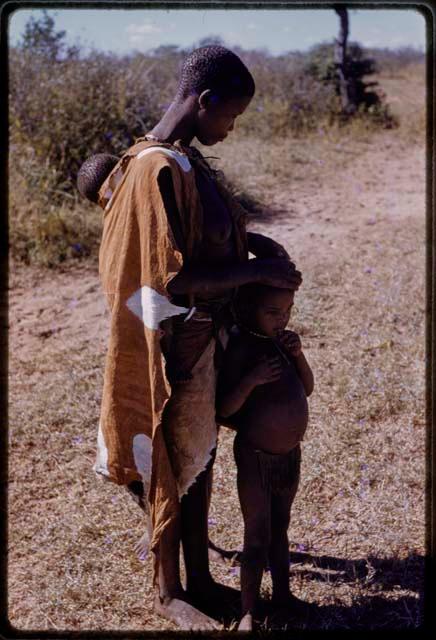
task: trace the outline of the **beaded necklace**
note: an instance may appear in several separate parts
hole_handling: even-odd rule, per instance
[[[242,328],[248,333],[256,337],[262,338],[263,339],[270,340],[276,349],[283,358],[287,364],[291,364],[288,356],[276,340],[272,337],[261,334],[242,326],[241,328]]]

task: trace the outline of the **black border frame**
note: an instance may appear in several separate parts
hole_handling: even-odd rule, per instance
[[[0,294],[0,413],[1,419],[0,438],[0,582],[6,589],[0,589],[0,638],[15,639],[55,639],[60,638],[89,639],[124,638],[174,638],[193,635],[185,631],[64,631],[21,631],[10,624],[7,615],[7,523],[8,373],[8,295],[9,281],[8,170],[8,149],[9,139],[8,104],[8,17],[18,9],[142,9],[184,9],[188,8],[215,9],[333,9],[335,5],[343,5],[351,9],[412,9],[421,13],[426,21],[427,48],[426,53],[427,110],[426,185],[426,427],[426,546],[425,569],[424,624],[415,630],[385,630],[396,637],[433,637],[436,630],[436,542],[435,534],[436,458],[435,404],[436,400],[435,359],[436,320],[435,315],[435,278],[436,270],[434,246],[436,242],[436,217],[435,206],[436,188],[435,125],[436,121],[435,100],[435,72],[436,68],[435,47],[436,0],[410,2],[406,0],[370,1],[324,0],[301,2],[293,0],[245,2],[240,0],[150,0],[146,2],[142,0],[75,0],[71,2],[64,0],[0,0],[0,150]],[[294,637],[337,634],[343,636],[348,630],[288,631]],[[350,630],[353,638],[365,638],[368,631]],[[213,633],[194,632],[201,636],[228,636],[228,631]]]

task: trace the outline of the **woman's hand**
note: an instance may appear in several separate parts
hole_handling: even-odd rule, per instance
[[[284,288],[293,290],[297,290],[301,284],[302,280],[301,273],[296,268],[294,263],[287,259],[283,258],[269,258],[267,259],[256,259],[252,262],[256,262],[256,281],[263,284],[279,288]]]
[[[274,240],[266,236],[248,231],[247,236],[249,251],[257,257],[262,259],[273,258],[284,258],[290,260],[290,256],[283,246]]]

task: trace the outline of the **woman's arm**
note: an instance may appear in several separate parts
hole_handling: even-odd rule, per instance
[[[274,257],[290,259],[289,255],[282,245],[270,238],[261,234],[251,232],[247,232],[248,250],[258,258],[272,258]]]
[[[179,273],[168,283],[167,290],[172,295],[195,293],[204,294],[232,289],[251,282],[256,282],[282,288],[297,289],[301,282],[301,274],[297,271],[292,263],[287,260],[278,258],[264,259],[255,258],[243,263],[238,263],[233,265],[210,267],[199,266],[193,267],[183,267]]]
[[[283,288],[297,289],[301,283],[301,274],[295,269],[295,265],[286,258],[274,257],[267,257],[265,250],[263,256],[246,262],[228,266],[216,267],[185,267],[166,285],[169,295],[200,294],[229,290],[251,282],[257,282]],[[177,246],[180,252],[184,253],[184,242],[174,188],[170,171],[164,168],[159,172],[158,183],[168,220]],[[250,243],[250,237],[254,253],[256,248],[260,252],[262,244],[262,238],[270,246],[277,244],[258,234],[247,234]],[[269,256],[278,256],[270,251]]]

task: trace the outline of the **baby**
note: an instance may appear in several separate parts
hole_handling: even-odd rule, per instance
[[[250,283],[239,289],[237,303],[238,333],[231,336],[219,376],[217,392],[217,412],[223,422],[238,430],[234,443],[238,491],[244,522],[244,545],[241,567],[242,618],[238,630],[252,630],[255,607],[259,593],[263,570],[269,564],[273,584],[272,603],[279,608],[287,607],[297,600],[289,591],[289,545],[287,533],[291,507],[298,488],[300,464],[300,444],[308,424],[308,406],[306,397],[312,393],[314,385],[313,374],[303,352],[299,336],[294,332],[286,330],[294,300],[294,291]]]
[[[94,203],[98,203],[98,196],[99,190],[106,178],[120,159],[116,156],[104,153],[100,153],[89,157],[80,167],[77,177],[77,187],[80,194]]]

